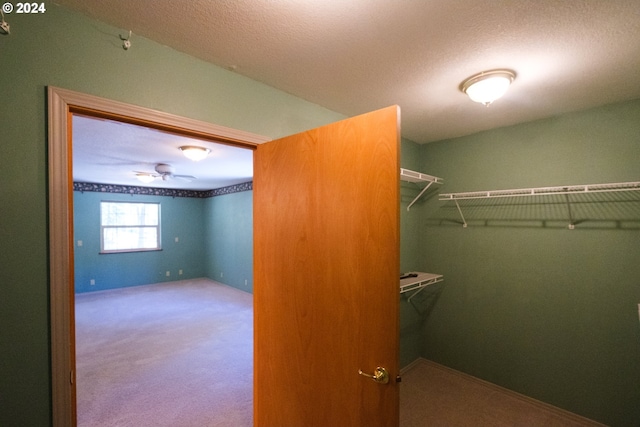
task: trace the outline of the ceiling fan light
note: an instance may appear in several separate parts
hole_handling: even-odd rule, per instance
[[[148,183],[152,182],[155,178],[153,175],[145,173],[136,173],[136,178],[140,181],[144,183]]]
[[[211,151],[207,148],[196,146],[181,146],[180,149],[184,155],[186,157],[193,161],[198,161],[202,160],[207,157],[210,152]]]
[[[508,89],[511,83],[515,78],[515,72],[508,70],[492,70],[480,73],[467,79],[461,84],[460,89],[469,96],[472,101],[480,103],[487,106],[497,99],[503,96]]]

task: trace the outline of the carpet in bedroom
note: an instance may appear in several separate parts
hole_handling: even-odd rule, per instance
[[[252,295],[207,279],[196,279],[75,295],[78,427],[131,426],[177,427],[204,426],[252,426]]]

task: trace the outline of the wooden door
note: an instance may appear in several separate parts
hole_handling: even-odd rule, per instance
[[[254,155],[254,425],[259,427],[354,426],[397,426],[399,421],[399,387],[397,383],[399,342],[399,108],[395,106],[260,145]],[[384,385],[359,374],[359,370],[372,375],[377,367],[385,367],[391,380]]]

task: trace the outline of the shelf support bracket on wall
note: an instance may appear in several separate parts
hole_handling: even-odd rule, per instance
[[[415,296],[431,285],[441,282],[444,280],[442,275],[429,273],[417,272],[412,272],[401,276],[400,283],[400,292],[401,294],[410,292],[411,294],[407,297],[407,301],[419,314],[422,311],[416,305],[413,300]]]
[[[407,207],[407,211],[409,211],[412,205],[416,203],[416,202],[426,191],[433,183],[433,181],[431,182],[429,182],[419,194],[414,199]]]
[[[417,201],[434,183],[440,184],[444,183],[442,179],[437,177],[401,168],[400,171],[400,179],[407,182],[418,183],[422,183],[427,182],[427,184],[408,206],[407,211],[411,210],[410,209]]]
[[[565,197],[568,211],[569,223],[568,228],[571,230],[575,229],[575,223],[573,219],[569,194],[565,194]]]
[[[457,200],[454,199],[456,205],[459,213],[462,220],[463,226],[463,228],[467,228],[467,224],[462,212],[462,211]]]

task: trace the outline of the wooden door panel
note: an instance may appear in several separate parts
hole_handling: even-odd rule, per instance
[[[399,184],[399,111],[396,106],[257,146],[254,165],[254,298],[255,344],[254,384],[255,426],[316,426],[392,426],[398,424],[398,386],[395,382],[398,368]],[[393,381],[384,385],[359,375],[358,369],[371,373],[379,365],[389,370]]]

